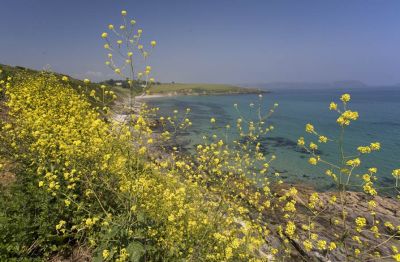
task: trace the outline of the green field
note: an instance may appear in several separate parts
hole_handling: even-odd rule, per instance
[[[262,93],[262,91],[252,88],[244,88],[236,86],[223,84],[213,84],[191,83],[167,83],[169,84],[164,83],[164,84],[155,85],[151,87],[148,92],[150,94],[172,94],[197,95],[220,94],[236,94],[257,93]]]

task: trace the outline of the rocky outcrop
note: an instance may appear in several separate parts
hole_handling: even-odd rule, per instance
[[[400,235],[396,235],[394,230],[384,226],[384,222],[389,222],[396,226],[400,224],[400,201],[390,197],[375,196],[376,207],[374,209],[375,215],[373,216],[367,202],[373,198],[362,192],[345,192],[345,201],[343,207],[339,200],[335,203],[330,203],[330,199],[334,195],[339,198],[337,192],[321,192],[319,195],[321,201],[317,210],[322,213],[316,216],[306,206],[310,195],[316,190],[296,185],[298,192],[296,196],[294,197],[297,203],[297,216],[295,220],[298,229],[304,223],[305,225],[311,216],[315,224],[315,228],[314,232],[318,233],[320,240],[326,240],[328,243],[332,241],[345,243],[352,246],[356,242],[351,238],[355,235],[359,235],[363,247],[361,252],[368,251],[368,253],[379,252],[381,257],[386,257],[385,261],[391,261],[392,252],[391,247],[394,246],[400,249]],[[292,246],[292,261],[346,261],[346,254],[344,248],[338,244],[337,248],[330,252],[322,251],[315,248],[308,252],[302,243],[307,237],[307,231],[298,230],[299,237],[296,239],[287,238]],[[374,220],[378,221],[379,237],[375,236],[370,230],[364,230],[360,233],[355,231],[355,219],[358,217],[364,217],[368,220],[365,228],[371,228]],[[340,218],[342,213],[342,207],[346,214],[347,227],[346,228],[341,224],[335,225],[334,218]],[[267,241],[275,246],[283,241],[275,231]],[[283,186],[275,191],[282,195],[289,190],[289,186]],[[364,258],[363,261],[370,261],[374,260],[371,256],[370,258]],[[281,214],[276,214],[275,219],[281,219]],[[272,214],[263,214],[270,219]],[[282,224],[282,221],[272,221],[278,224]],[[380,261],[380,259],[375,257],[375,261]]]

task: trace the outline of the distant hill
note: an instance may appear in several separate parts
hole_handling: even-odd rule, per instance
[[[282,89],[325,89],[330,88],[341,89],[345,89],[362,88],[369,87],[368,85],[360,81],[356,80],[344,80],[342,81],[337,81],[329,83],[317,82],[277,82],[263,83],[253,84],[251,85],[265,90]]]
[[[368,85],[360,81],[356,80],[347,80],[343,81],[336,81],[331,84],[335,87],[352,88],[359,88],[368,87]]]

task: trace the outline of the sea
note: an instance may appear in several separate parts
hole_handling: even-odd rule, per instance
[[[279,172],[282,179],[287,183],[311,186],[320,191],[334,190],[336,184],[325,173],[327,166],[320,164],[313,166],[308,163],[309,155],[297,146],[298,137],[304,137],[306,141],[317,141],[316,137],[305,132],[305,124],[312,123],[318,133],[326,136],[330,139],[337,141],[341,127],[335,122],[339,114],[328,109],[331,100],[340,104],[339,96],[345,92],[351,94],[351,100],[347,108],[359,112],[359,119],[351,123],[345,130],[344,142],[346,155],[357,155],[357,146],[370,144],[377,141],[381,143],[381,150],[361,157],[361,166],[355,173],[352,180],[353,186],[361,183],[361,175],[370,167],[378,167],[376,186],[380,191],[385,192],[394,185],[395,181],[391,173],[393,169],[400,168],[400,88],[390,87],[363,88],[350,90],[326,89],[279,89],[263,94],[261,104],[262,112],[267,113],[275,103],[279,105],[267,121],[268,125],[273,125],[275,129],[262,138],[262,147],[265,153],[270,156],[275,155],[276,159],[272,163],[272,167]],[[204,142],[204,137],[209,137],[213,134],[222,135],[226,125],[231,125],[234,130],[237,118],[254,119],[257,115],[257,108],[260,101],[257,94],[235,95],[183,96],[153,98],[146,102],[151,106],[160,108],[159,114],[166,116],[173,115],[174,110],[178,110],[178,115],[183,116],[187,107],[191,109],[188,117],[194,125],[179,134],[179,144],[191,153],[196,145]],[[339,158],[338,142],[330,142],[318,145],[321,158],[338,164]],[[228,136],[228,140],[238,139],[237,134],[232,130]],[[210,123],[210,118],[215,118],[215,124]],[[234,107],[235,103],[240,112]],[[353,189],[359,190],[360,186]]]

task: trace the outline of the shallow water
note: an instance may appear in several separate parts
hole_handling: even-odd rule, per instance
[[[296,146],[298,137],[304,136],[308,142],[313,137],[305,133],[304,126],[309,122],[313,124],[318,132],[330,138],[336,138],[339,133],[339,127],[336,123],[337,113],[328,110],[328,106],[331,101],[339,102],[339,96],[344,92],[337,90],[276,90],[271,93],[264,94],[264,107],[266,112],[276,101],[279,106],[269,121],[275,128],[268,136],[263,144],[266,152],[278,156],[272,166],[280,171],[284,180],[290,183],[301,183],[313,186],[320,190],[330,190],[334,185],[331,180],[324,174],[325,169],[323,165],[312,166],[307,162],[308,156]],[[354,122],[346,129],[345,140],[347,145],[345,149],[349,154],[354,152],[358,145],[367,145],[371,142],[380,141],[382,149],[364,158],[362,164],[364,168],[377,167],[379,179],[376,183],[380,186],[393,186],[394,179],[391,174],[392,170],[400,167],[400,89],[374,88],[376,89],[355,90],[351,91],[352,99],[349,105],[350,109],[358,111],[360,116],[359,120]],[[148,101],[149,105],[159,107],[162,115],[172,115],[173,110],[178,109],[181,113],[187,108],[191,108],[190,118],[194,125],[181,138],[181,143],[188,142],[188,148],[202,142],[202,136],[218,132],[215,128],[211,128],[210,118],[215,117],[219,126],[229,124],[234,127],[236,120],[239,116],[233,105],[237,103],[244,116],[254,115],[255,110],[249,107],[250,102],[257,103],[258,95],[220,95],[218,96],[189,96],[157,98]],[[338,145],[331,142],[320,146],[322,157],[331,161],[338,161]]]

